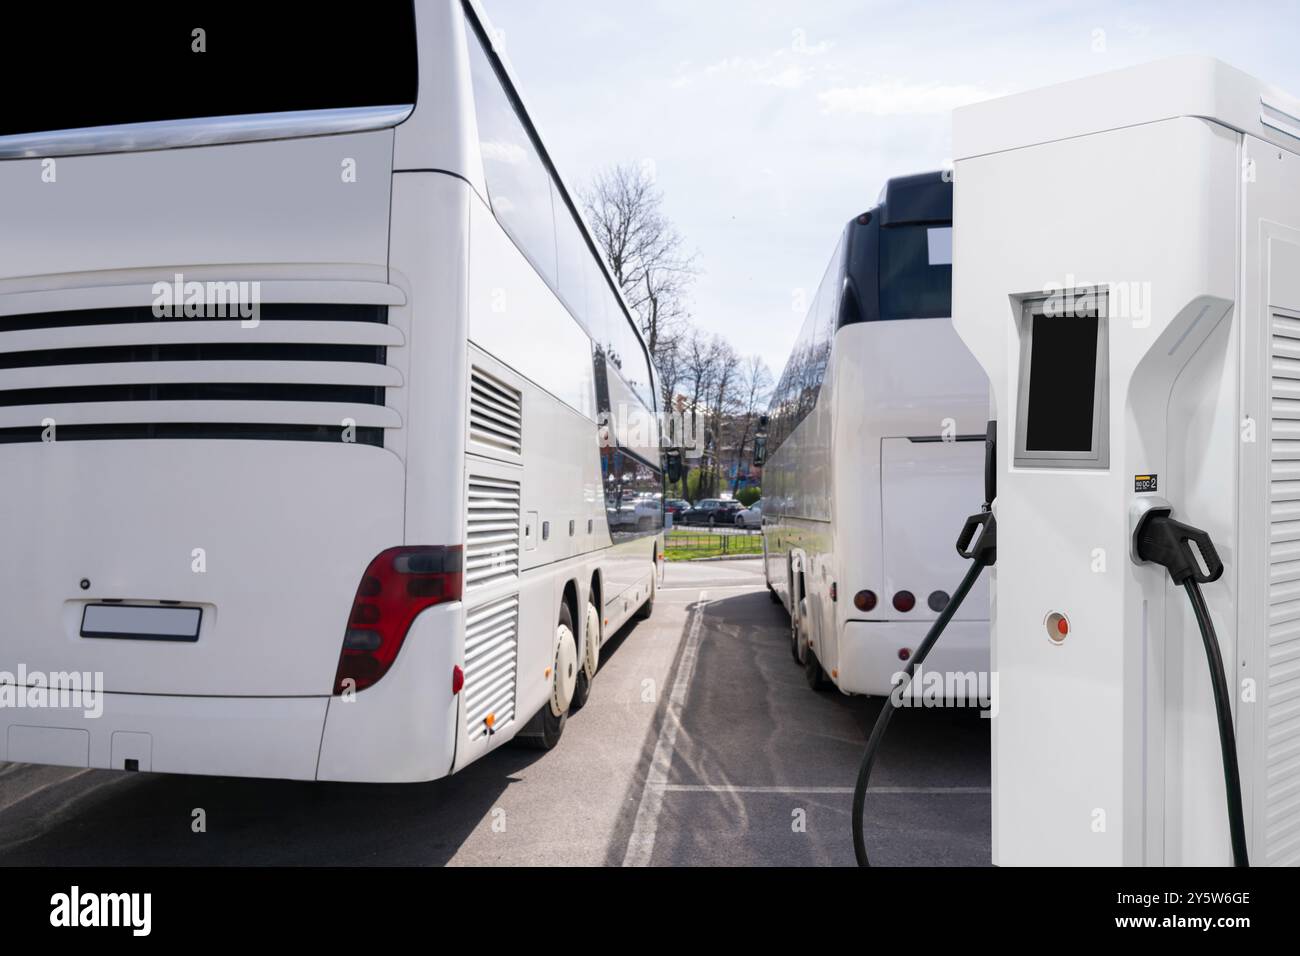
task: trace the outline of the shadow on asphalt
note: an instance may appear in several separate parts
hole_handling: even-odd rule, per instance
[[[882,701],[811,689],[789,651],[788,616],[760,590],[693,606],[684,626],[689,630],[696,614],[706,614],[656,830],[652,862],[657,865],[853,865],[851,840],[851,792],[863,748]],[[989,724],[971,708],[904,709],[894,719],[874,771],[868,800],[866,836],[875,863],[882,865],[988,865],[990,861],[990,800],[989,787]],[[667,689],[644,747],[638,778],[630,787],[624,816],[607,855],[607,863],[621,863],[645,788],[645,775],[667,714]],[[667,686],[672,687],[683,661],[680,651]]]

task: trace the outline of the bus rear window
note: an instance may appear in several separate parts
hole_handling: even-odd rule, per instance
[[[879,268],[880,319],[908,319],[946,317],[951,315],[952,248],[950,226],[922,225],[883,226],[880,231]]]
[[[325,7],[236,2],[187,4],[109,4],[77,9],[74,15],[12,18],[0,42],[0,88],[5,90],[6,107],[0,117],[0,136],[102,126],[223,116],[414,104],[417,84],[414,13],[412,3],[368,4],[343,14]]]

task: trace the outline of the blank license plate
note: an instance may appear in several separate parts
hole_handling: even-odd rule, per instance
[[[90,604],[85,607],[80,633],[81,637],[194,642],[198,639],[202,612],[202,608]]]

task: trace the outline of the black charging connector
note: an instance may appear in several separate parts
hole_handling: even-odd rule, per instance
[[[1224,569],[1208,533],[1173,519],[1170,508],[1153,508],[1143,515],[1134,532],[1134,550],[1139,559],[1161,565],[1167,569],[1173,582],[1181,587],[1189,578],[1199,583],[1209,583],[1220,579]],[[1198,551],[1205,564],[1206,571],[1202,571],[1196,555]]]
[[[1144,514],[1134,531],[1134,552],[1138,559],[1160,565],[1166,569],[1174,583],[1186,590],[1201,635],[1209,667],[1217,718],[1234,864],[1239,867],[1249,866],[1248,851],[1234,729],[1231,712],[1229,687],[1217,637],[1199,584],[1217,581],[1225,569],[1207,532],[1172,519],[1170,508],[1153,508]]]

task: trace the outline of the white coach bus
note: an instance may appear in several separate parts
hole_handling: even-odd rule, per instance
[[[15,55],[69,64],[78,83],[25,85],[0,120],[0,587],[0,667],[12,686],[0,713],[0,760],[73,766],[321,780],[424,781],[454,772],[516,735],[550,748],[591,689],[603,640],[633,615],[649,613],[662,564],[662,482],[655,422],[656,380],[644,343],[568,191],[548,159],[476,6],[435,0],[312,18],[234,3],[200,19],[102,11],[70,32],[53,20],[11,30]],[[616,519],[635,500],[637,522]]]
[[[956,533],[981,501],[988,383],[951,325],[952,185],[938,172],[889,180],[877,206],[850,221],[844,229],[771,401],[763,472],[765,571],[770,593],[790,611],[792,652],[816,690],[832,684],[845,693],[885,695],[966,570],[955,549]],[[925,665],[927,671],[977,676],[988,668],[988,591],[982,582],[966,601]]]

